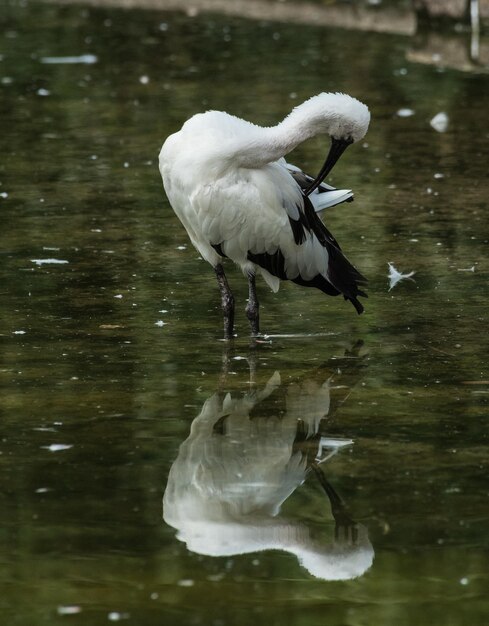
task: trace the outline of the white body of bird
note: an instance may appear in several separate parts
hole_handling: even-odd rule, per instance
[[[160,172],[169,201],[201,256],[217,269],[225,256],[239,265],[245,274],[254,277],[257,269],[274,292],[278,290],[281,279],[291,280],[301,285],[318,287],[330,295],[342,294],[353,303],[358,312],[364,310],[356,296],[363,295],[358,286],[366,280],[345,258],[338,245],[315,212],[352,197],[350,190],[332,190],[326,186],[316,189],[347,145],[362,138],[368,127],[370,115],[365,105],[345,94],[323,94],[312,98],[296,108],[277,126],[264,128],[224,112],[212,111],[195,115],[184,124],[180,131],[167,138],[159,155]],[[283,157],[302,142],[321,133],[330,135],[333,143],[325,165],[316,180],[309,178],[309,189],[303,187],[296,181],[297,168],[288,165]]]

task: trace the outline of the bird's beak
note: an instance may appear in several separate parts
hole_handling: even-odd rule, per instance
[[[338,139],[332,138],[332,141],[330,149],[326,159],[319,173],[315,179],[304,191],[304,195],[308,196],[321,184],[324,179],[330,172],[344,151],[353,141],[350,139]]]

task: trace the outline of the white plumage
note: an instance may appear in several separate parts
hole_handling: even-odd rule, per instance
[[[303,286],[314,286],[331,295],[343,294],[360,313],[363,309],[356,296],[365,295],[358,287],[366,280],[345,258],[339,246],[316,213],[328,207],[351,198],[351,190],[337,190],[321,183],[347,145],[362,138],[367,131],[370,115],[365,105],[347,95],[323,93],[308,100],[296,108],[278,126],[263,128],[224,112],[212,111],[195,115],[185,123],[180,131],[167,138],[159,155],[160,169],[168,199],[197,250],[215,269],[221,291],[226,337],[232,336],[234,317],[234,301],[221,264],[225,256],[235,262],[249,278],[250,297],[246,311],[254,334],[259,332],[258,309],[255,287],[255,274],[258,270],[273,291],[277,291],[282,279],[291,280]],[[329,134],[333,141],[324,166],[315,180],[302,173],[298,168],[288,165],[283,157],[302,142],[318,134]]]

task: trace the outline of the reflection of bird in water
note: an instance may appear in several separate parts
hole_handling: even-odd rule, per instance
[[[233,335],[234,301],[222,265],[223,258],[229,258],[240,266],[249,281],[249,299],[246,311],[254,335],[259,333],[259,315],[254,276],[258,270],[273,291],[277,291],[281,280],[290,280],[302,286],[316,287],[329,295],[342,295],[353,304],[359,314],[364,310],[357,297],[366,295],[359,287],[367,281],[345,257],[338,243],[315,212],[351,198],[351,192],[336,190],[321,184],[348,145],[363,138],[367,131],[370,119],[368,108],[357,100],[344,94],[322,93],[299,105],[280,123],[274,127],[264,128],[223,112],[213,111],[195,115],[185,123],[180,131],[167,138],[160,152],[159,163],[165,189],[171,205],[186,229],[193,244],[215,270],[221,294],[225,336],[229,338]],[[323,167],[314,180],[286,163],[283,157],[301,143],[320,134],[330,135],[332,143]]]
[[[180,447],[178,457],[171,468],[163,501],[165,521],[178,530],[177,536],[193,552],[211,556],[226,556],[272,549],[282,550],[295,554],[303,566],[316,577],[329,580],[349,579],[361,575],[371,566],[373,551],[365,528],[352,520],[342,502],[324,475],[321,464],[352,441],[320,435],[320,422],[330,411],[330,398],[335,379],[330,375],[323,383],[312,380],[282,388],[280,373],[275,372],[262,389],[256,389],[239,398],[234,398],[228,393],[223,397],[216,393],[205,402],[200,413],[193,421],[189,437]],[[335,530],[328,544],[315,539],[305,523],[280,515],[281,505],[304,481],[311,470],[318,476],[320,484],[329,498]],[[259,404],[274,407],[274,415],[258,414]],[[277,418],[277,405],[280,394],[285,404],[284,414]]]

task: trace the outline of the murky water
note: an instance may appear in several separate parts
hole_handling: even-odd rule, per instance
[[[487,313],[489,222],[486,216],[489,79],[484,67],[462,70],[421,62],[430,33],[411,37],[242,20],[218,15],[112,10],[3,2],[0,17],[0,147],[1,273],[0,610],[3,624],[103,623],[236,625],[487,624],[488,505],[487,422],[489,391]],[[348,149],[330,181],[356,190],[356,202],[332,209],[326,220],[351,259],[370,279],[366,313],[359,318],[345,302],[284,283],[276,296],[259,284],[266,342],[251,347],[244,310],[247,284],[237,270],[228,271],[238,301],[237,338],[232,347],[221,341],[221,313],[213,273],[192,248],[162,193],[156,158],[163,139],[193,113],[208,108],[224,109],[262,124],[273,124],[304,98],[323,90],[347,91],[368,103],[374,116],[366,142]],[[292,161],[313,172],[319,167],[326,145],[318,139],[297,150]],[[439,42],[469,53],[467,32],[438,34]],[[389,290],[388,263],[415,276]],[[430,120],[441,111],[449,117],[444,133],[430,127]]]

